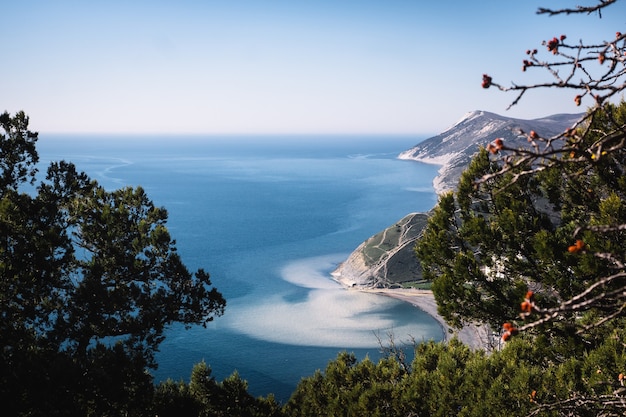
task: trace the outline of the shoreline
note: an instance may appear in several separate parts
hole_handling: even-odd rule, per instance
[[[450,187],[445,184],[443,180],[445,176],[451,168],[452,162],[455,158],[459,156],[459,152],[454,152],[434,157],[416,156],[412,155],[412,150],[411,149],[398,155],[398,159],[403,160],[409,160],[431,165],[436,165],[440,167],[437,174],[432,183],[436,195],[441,195],[450,190]]]
[[[440,324],[444,335],[443,341],[447,342],[456,336],[462,342],[473,350],[483,349],[487,351],[492,349],[494,340],[489,338],[489,333],[485,326],[478,326],[474,324],[467,324],[461,329],[452,329],[437,312],[437,306],[432,291],[415,289],[353,288],[352,290],[382,295],[400,300],[408,303],[421,310],[430,316]]]
[[[357,278],[348,282],[342,274],[337,272],[339,265],[331,274],[333,280],[342,285],[344,289],[382,295],[406,302],[419,309],[431,317],[440,325],[443,335],[443,342],[448,342],[455,337],[471,349],[489,351],[498,346],[499,339],[493,336],[486,325],[480,325],[473,323],[467,323],[460,329],[455,329],[449,326],[438,312],[433,291],[407,288],[376,288],[360,286]],[[425,164],[440,166],[437,174],[432,183],[435,194],[439,196],[450,190],[442,180],[450,170],[452,161],[459,156],[459,152],[453,152],[433,157],[425,157],[423,152],[418,155],[413,155],[414,149],[410,149],[399,154],[397,158],[401,160],[409,160]],[[347,263],[348,259],[341,263]]]

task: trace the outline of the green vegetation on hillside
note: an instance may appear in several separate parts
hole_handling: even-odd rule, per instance
[[[571,395],[577,395],[579,399],[590,399],[596,396],[610,396],[621,386],[619,378],[620,370],[626,369],[626,349],[619,339],[626,335],[621,329],[594,349],[585,349],[582,345],[563,358],[553,350],[553,342],[544,337],[537,339],[522,337],[515,339],[505,349],[487,354],[483,351],[473,351],[454,339],[448,344],[430,342],[419,345],[409,369],[404,369],[396,359],[385,359],[375,364],[367,359],[358,363],[352,355],[344,353],[328,365],[324,373],[319,372],[301,382],[284,409],[287,416],[467,416],[525,416],[533,410],[541,411],[543,416],[574,415],[597,416],[601,409],[609,415],[620,412],[619,406],[599,405],[590,402],[566,402]],[[553,409],[542,404],[561,403],[562,408]]]
[[[406,216],[395,224],[378,233],[367,240],[360,249],[366,266],[374,273],[373,281],[377,281],[379,285],[389,285],[411,283],[421,279],[421,268],[418,260],[414,255],[412,249],[427,223],[428,215],[423,213],[413,213]]]

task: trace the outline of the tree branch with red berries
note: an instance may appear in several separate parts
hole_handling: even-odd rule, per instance
[[[620,95],[626,88],[626,35],[618,30],[610,41],[586,43],[582,42],[570,43],[564,34],[542,42],[543,49],[526,49],[526,57],[522,62],[522,70],[544,70],[549,76],[548,80],[541,83],[527,85],[514,83],[508,87],[493,80],[491,75],[483,74],[482,87],[487,89],[492,87],[504,92],[516,92],[516,96],[509,105],[508,109],[518,104],[529,91],[540,89],[563,89],[572,91],[572,99],[577,106],[581,105],[586,98],[592,98],[591,106],[585,116],[574,126],[558,135],[550,137],[543,137],[540,132],[518,132],[528,138],[529,146],[524,149],[511,149],[504,143],[487,145],[492,154],[501,154],[502,169],[491,176],[501,175],[518,167],[528,167],[522,171],[517,171],[516,176],[533,174],[546,166],[563,163],[563,155],[571,156],[570,162],[585,162],[589,159],[596,159],[608,153],[624,148],[626,139],[626,130],[623,125],[616,123],[614,131],[607,132],[604,138],[592,144],[585,144],[584,140],[588,132],[586,128],[593,123],[596,112],[604,108],[606,104]],[[539,9],[538,13],[550,15],[597,12],[600,17],[602,11],[618,0],[603,0],[592,6],[579,6],[573,9]],[[486,176],[482,181],[490,179]],[[544,58],[544,53],[549,54]]]
[[[607,161],[613,165],[612,169],[615,176],[625,176],[623,152],[626,146],[626,125],[623,117],[618,117],[615,107],[611,105],[612,100],[626,89],[626,35],[617,30],[612,40],[592,43],[569,43],[566,35],[556,36],[542,43],[548,58],[543,58],[537,49],[526,50],[527,58],[523,60],[522,70],[545,70],[549,76],[548,82],[529,85],[517,85],[505,86],[498,83],[488,74],[483,74],[482,87],[486,89],[494,87],[501,91],[518,93],[508,108],[516,106],[527,92],[538,89],[563,89],[572,90],[574,104],[580,106],[586,97],[593,98],[592,105],[577,124],[555,136],[545,137],[535,131],[518,133],[527,138],[528,146],[524,148],[509,147],[501,138],[497,138],[486,147],[499,164],[499,169],[478,179],[477,185],[508,173],[513,183],[523,176],[536,175],[549,168],[569,166],[566,175],[584,175]],[[606,0],[590,6],[579,6],[573,9],[539,9],[538,13],[550,15],[597,12],[601,18],[601,12],[618,0]],[[601,298],[593,298],[593,303],[578,303],[575,296],[558,307],[544,312],[544,317],[556,317],[560,312],[573,311],[598,302]],[[584,228],[597,234],[626,230],[626,223],[578,227],[574,233],[574,239]],[[595,257],[606,261],[619,269],[624,269],[623,253],[596,253]],[[598,280],[599,285],[612,281],[615,276],[622,277],[621,273]],[[577,253],[583,249],[574,247]],[[531,328],[535,325],[528,325],[523,328]]]
[[[572,91],[572,101],[580,107],[585,99],[591,99],[591,105],[585,115],[573,126],[557,135],[546,137],[537,131],[517,132],[527,139],[528,145],[522,149],[510,146],[500,137],[485,146],[497,168],[476,180],[477,188],[498,178],[506,177],[511,185],[526,176],[559,178],[571,193],[593,197],[577,199],[579,206],[572,205],[570,211],[579,211],[578,221],[594,222],[580,224],[572,232],[572,245],[560,249],[571,257],[579,256],[579,265],[594,265],[587,270],[596,271],[597,275],[579,278],[587,284],[584,290],[568,297],[556,296],[558,303],[543,307],[532,290],[520,304],[519,323],[507,322],[502,327],[502,340],[506,342],[519,333],[526,331],[543,331],[550,323],[567,322],[576,325],[578,334],[584,334],[626,315],[626,192],[626,102],[616,103],[616,99],[626,90],[626,36],[618,30],[609,41],[586,43],[570,43],[566,35],[557,36],[543,42],[541,50],[529,49],[522,63],[522,71],[544,70],[548,77],[546,82],[528,85],[503,86],[486,73],[482,79],[482,88],[517,93],[509,107],[513,107],[533,89],[563,89]],[[537,13],[550,15],[580,13],[599,14],[618,0],[606,0],[591,6],[580,6],[574,9],[540,9]],[[595,313],[585,322],[580,318],[590,311]],[[623,410],[626,406],[622,400],[612,404]],[[609,198],[616,208],[612,211],[607,208]],[[529,277],[529,282],[541,282],[541,277],[535,278]],[[560,202],[554,202],[552,207],[561,207]],[[585,216],[584,210],[589,210],[592,214]],[[577,403],[573,397],[568,404]],[[582,185],[577,190],[572,184]],[[541,288],[549,293],[550,288]]]
[[[517,93],[508,108],[515,106],[532,90],[545,89],[571,90],[574,103],[580,107],[585,99],[591,99],[591,105],[585,115],[573,126],[555,136],[544,136],[538,131],[518,132],[520,136],[526,137],[528,145],[522,149],[509,146],[502,138],[498,138],[485,146],[499,168],[477,179],[476,187],[500,177],[508,176],[510,185],[525,176],[558,175],[564,182],[585,183],[584,179],[593,175],[606,179],[603,190],[591,190],[602,194],[595,199],[600,203],[611,193],[615,193],[617,201],[624,202],[625,192],[626,103],[616,104],[616,99],[626,90],[626,35],[617,30],[609,41],[569,43],[567,35],[556,36],[542,43],[543,49],[528,49],[522,63],[522,71],[544,71],[548,76],[545,82],[528,85],[502,85],[487,74],[483,74],[482,87]],[[626,281],[624,245],[625,218],[623,214],[611,219],[613,223],[582,224],[577,227],[572,234],[574,244],[564,249],[572,255],[585,255],[583,262],[600,264],[604,273],[590,281],[585,290],[569,298],[560,300],[556,306],[543,307],[528,297],[521,303],[520,316],[525,324],[519,326],[505,322],[502,335],[505,342],[519,332],[539,328],[548,323],[574,317],[592,309],[600,313],[589,323],[580,325],[579,334],[626,314]],[[538,14],[549,14],[597,13],[601,18],[601,12],[618,0],[606,0],[591,6],[582,6],[572,9],[539,9]],[[608,251],[589,246],[582,236],[585,231],[587,238],[600,242],[612,249]],[[587,180],[590,187],[595,183]]]
[[[606,133],[606,138],[586,147],[586,155],[579,152],[587,132],[585,128],[591,124],[596,113],[626,89],[626,36],[618,31],[612,41],[594,44],[571,44],[566,42],[567,37],[562,35],[542,43],[551,57],[542,60],[537,49],[525,51],[529,58],[523,60],[522,71],[544,69],[550,76],[551,80],[539,84],[505,86],[494,81],[490,75],[483,74],[482,87],[486,89],[494,87],[504,92],[516,92],[517,96],[511,103],[508,108],[516,106],[528,91],[539,89],[568,89],[573,91],[572,99],[577,106],[581,105],[584,98],[589,97],[593,100],[592,105],[586,115],[574,126],[556,136],[544,137],[538,132],[518,132],[528,138],[529,146],[525,149],[509,149],[504,142],[489,149],[495,154],[502,150],[511,151],[502,158],[503,165],[501,173],[508,172],[512,167],[525,165],[534,167],[529,174],[543,166],[562,162],[561,155],[571,155],[577,161],[601,156],[603,152],[609,152],[623,148],[626,140],[626,130],[623,125],[616,125],[614,131]]]
[[[479,151],[461,177],[455,192],[442,195],[416,248],[425,278],[430,279],[440,315],[454,326],[468,322],[481,323],[500,331],[501,341],[520,347],[529,339],[545,344],[555,344],[548,351],[547,365],[567,360],[574,346],[578,355],[594,349],[626,327],[626,102],[619,100],[626,89],[626,36],[613,30],[607,33],[609,41],[571,43],[568,36],[558,35],[543,42],[541,48],[527,50],[522,60],[522,70],[545,73],[545,82],[505,86],[490,74],[483,74],[482,87],[514,94],[512,106],[531,98],[533,91],[557,89],[568,93],[574,105],[590,104],[589,108],[576,124],[555,135],[544,133],[539,125],[533,130],[518,132],[518,137],[527,139],[523,148],[504,138],[495,138]],[[577,404],[584,408],[610,406],[626,412],[626,404],[613,395],[603,396],[623,384],[626,371],[626,352],[624,348],[624,358],[602,392],[590,395],[596,386],[585,385],[586,392],[558,394],[551,398],[530,398],[543,410],[559,415],[578,415],[574,410]],[[540,14],[609,13],[614,1],[598,1],[596,5],[551,11],[542,8]]]

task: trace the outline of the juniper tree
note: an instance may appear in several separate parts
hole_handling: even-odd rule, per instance
[[[573,104],[580,105],[590,98],[592,105],[578,123],[558,135],[546,136],[539,129],[517,133],[527,139],[528,147],[514,148],[501,138],[486,144],[462,178],[455,193],[443,196],[416,251],[428,276],[434,280],[433,289],[441,312],[450,323],[458,325],[465,321],[481,321],[501,330],[504,342],[521,332],[537,338],[548,337],[552,344],[555,363],[564,363],[579,355],[587,355],[610,339],[617,338],[626,314],[626,149],[626,103],[618,101],[626,86],[626,36],[620,30],[600,35],[608,41],[569,43],[574,36],[557,34],[544,42],[541,48],[526,50],[523,71],[545,70],[549,77],[545,82],[530,85],[518,84],[504,86],[489,75],[483,75],[482,87],[516,93],[512,107],[535,89],[562,89],[570,91]],[[573,415],[591,415],[601,409],[608,415],[620,415],[626,407],[621,401],[624,368],[601,371],[603,389],[573,389],[565,396],[556,393],[538,405],[536,412]],[[588,13],[595,16],[610,13],[617,0],[609,0],[570,9],[539,9],[542,15]]]
[[[184,265],[166,226],[167,211],[154,205],[141,187],[108,191],[68,162],[54,162],[48,168],[46,178],[34,188],[23,189],[26,184],[34,182],[38,157],[36,150],[37,134],[28,130],[28,117],[21,111],[14,116],[5,113],[0,116],[0,218],[0,378],[0,402],[9,415],[142,415],[148,412],[153,392],[152,379],[148,371],[156,366],[154,355],[163,339],[166,327],[172,323],[205,324],[224,312],[225,300],[211,284],[209,274],[202,270],[191,273]]]

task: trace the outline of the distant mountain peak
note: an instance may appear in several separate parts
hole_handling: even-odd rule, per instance
[[[435,191],[441,193],[455,188],[461,173],[468,165],[472,157],[478,150],[480,146],[485,146],[499,136],[509,143],[520,146],[524,146],[527,140],[519,134],[520,130],[528,131],[533,130],[546,137],[557,135],[572,125],[581,118],[583,114],[557,114],[541,118],[530,120],[512,118],[481,110],[475,110],[467,113],[456,123],[438,135],[425,140],[412,148],[401,153],[398,157],[402,159],[416,160],[420,162],[443,165],[434,181]]]
[[[467,113],[456,123],[450,128],[453,128],[462,123],[471,121],[476,118],[483,116],[486,112],[479,110],[475,110]]]

